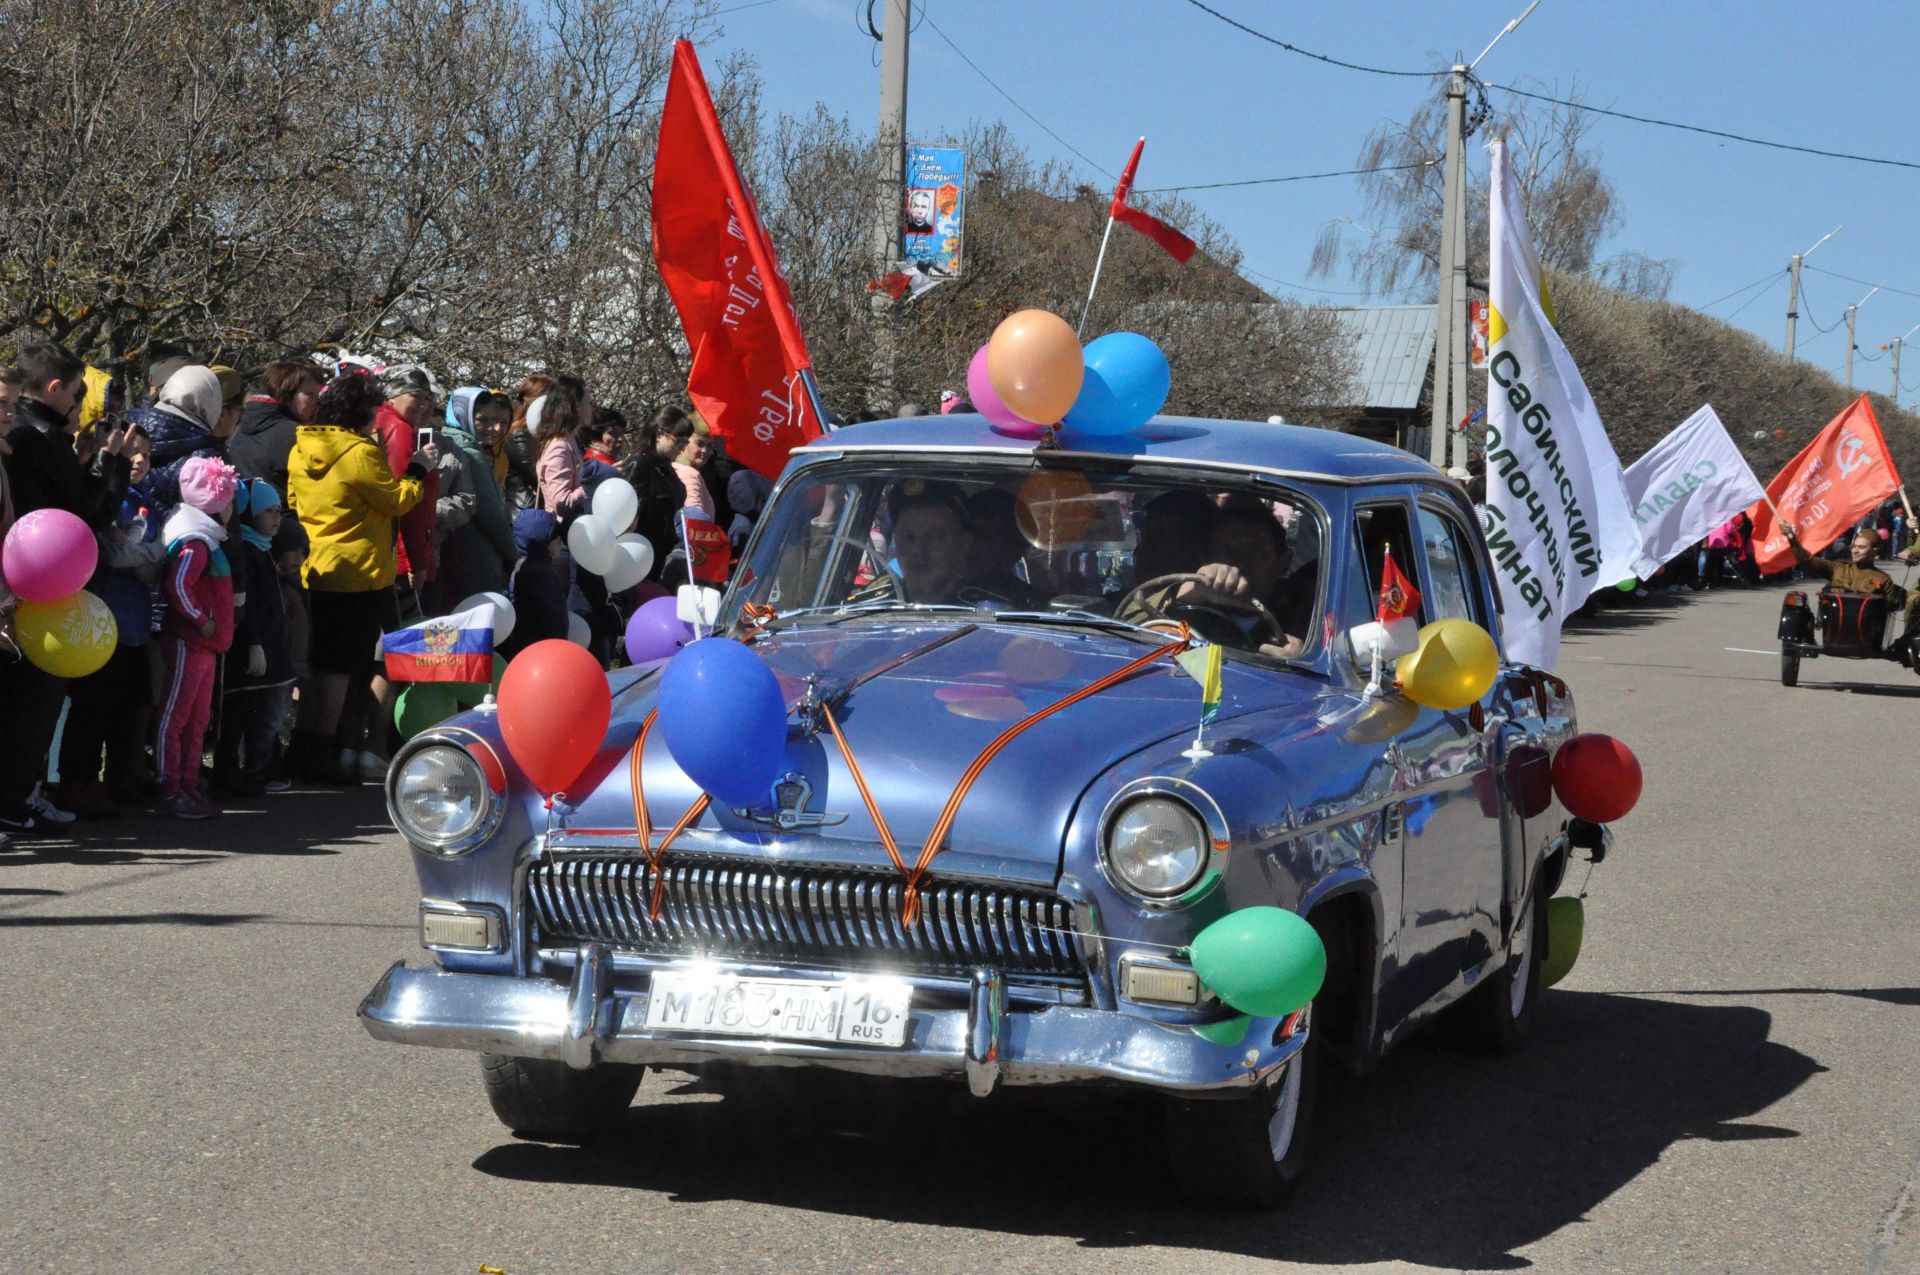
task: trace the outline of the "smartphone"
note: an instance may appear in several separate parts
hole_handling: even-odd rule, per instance
[[[424,449],[433,443],[433,430],[429,427],[422,427],[417,430],[417,449]]]

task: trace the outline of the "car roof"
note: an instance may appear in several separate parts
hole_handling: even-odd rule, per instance
[[[1379,442],[1331,430],[1268,423],[1158,415],[1133,434],[1108,437],[1066,435],[1060,445],[1064,454],[1226,467],[1349,484],[1393,480],[1432,480],[1444,478],[1438,469],[1410,452]],[[1036,443],[997,432],[982,415],[955,413],[868,422],[840,427],[795,451],[796,460],[815,452],[892,451],[1030,454]]]

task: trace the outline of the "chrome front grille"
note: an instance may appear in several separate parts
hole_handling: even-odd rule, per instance
[[[657,920],[647,917],[653,884],[644,861],[638,854],[556,852],[534,863],[527,876],[528,901],[541,944],[599,942],[618,950],[668,955],[698,955],[837,968],[886,968],[903,972],[960,973],[984,963],[1009,973],[1076,978],[1082,975],[1068,904],[1050,893],[930,880],[921,885],[922,915],[912,929],[900,923],[905,884],[896,874],[731,861],[667,862],[664,904]]]

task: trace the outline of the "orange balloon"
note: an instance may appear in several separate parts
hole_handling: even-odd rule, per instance
[[[1046,311],[1031,309],[1014,312],[997,327],[987,346],[987,371],[992,387],[1009,410],[1029,421],[1044,424],[1058,423],[1079,396],[1085,371],[1084,356],[1073,330],[1063,319]]]

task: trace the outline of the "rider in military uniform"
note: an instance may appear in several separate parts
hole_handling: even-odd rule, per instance
[[[1898,601],[1899,593],[1889,575],[1873,566],[1879,551],[1878,537],[1870,527],[1857,530],[1849,545],[1849,559],[1844,562],[1833,562],[1809,553],[1799,541],[1792,528],[1783,525],[1782,529],[1796,561],[1809,574],[1827,579],[1835,589],[1866,594],[1886,594]],[[1920,649],[1920,590],[1906,601],[1901,642],[1907,648],[1909,662]]]

